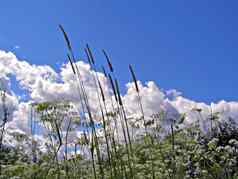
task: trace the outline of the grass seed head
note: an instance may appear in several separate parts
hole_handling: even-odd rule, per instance
[[[71,52],[72,49],[71,44],[69,39],[62,25],[59,25],[59,27],[63,34],[66,41],[68,47]]]
[[[104,94],[100,81],[98,81],[99,86],[102,98],[103,101],[105,101],[105,97]]]
[[[108,74],[109,80],[114,94],[116,102],[117,101],[118,101],[116,90],[114,83],[110,74]]]
[[[110,59],[105,50],[102,50],[104,55],[106,58],[110,71],[113,72],[114,70],[111,62]]]
[[[69,54],[67,54],[68,59],[70,63],[73,73],[76,74],[76,72],[72,61]]]
[[[91,50],[88,44],[86,44],[86,47],[90,58],[93,65],[95,64],[94,58]]]
[[[137,92],[139,92],[139,90],[136,77],[132,67],[133,66],[129,65],[129,68],[132,75],[135,86]]]
[[[120,106],[122,106],[122,101],[120,93],[119,86],[117,79],[115,79],[116,88],[118,100]]]
[[[92,63],[90,58],[89,53],[87,49],[88,48],[84,48],[84,50],[86,54],[88,62],[90,65],[91,67],[92,65]]]

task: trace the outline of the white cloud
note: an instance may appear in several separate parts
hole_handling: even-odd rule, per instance
[[[154,113],[158,113],[161,111],[161,107],[160,107],[164,102],[164,98],[165,96],[160,90],[155,83],[151,81],[146,84],[146,86],[143,86],[138,80],[138,85],[140,90],[140,94],[144,111],[144,112],[146,116],[150,116]],[[124,99],[125,106],[130,116],[131,115],[141,113],[139,105],[138,96],[135,89],[134,84],[135,83],[128,83],[127,86],[127,92],[123,97],[123,101]]]
[[[39,80],[51,81],[55,81],[56,80],[58,75],[51,67],[47,66],[42,66],[30,65],[28,62],[24,61],[19,61],[14,54],[10,52],[0,51],[0,72],[1,76],[6,78],[7,75],[14,75],[19,82],[22,88],[24,88],[30,90],[30,91],[34,89],[35,83]]]
[[[14,49],[20,49],[20,46],[16,45],[15,47],[14,45]]]
[[[29,64],[28,62],[19,60],[13,53],[0,50],[0,78],[8,93],[8,106],[11,107],[11,111],[15,111],[12,115],[12,120],[7,126],[13,130],[18,129],[27,133],[29,133],[28,123],[29,115],[29,102],[19,102],[18,98],[11,89],[9,74],[15,76],[21,88],[26,90],[31,98],[30,100],[34,102],[62,100],[68,100],[79,105],[80,100],[78,92],[76,77],[73,75],[71,67],[69,63],[62,65],[59,73],[49,66],[43,65],[37,65]],[[203,120],[205,122],[211,112],[220,112],[221,119],[224,120],[229,117],[235,118],[238,123],[238,102],[231,102],[221,101],[217,103],[213,103],[209,105],[204,103],[200,103],[193,101],[181,96],[182,94],[176,90],[162,91],[154,82],[150,81],[144,85],[138,81],[143,108],[147,120],[153,114],[160,113],[162,110],[166,112],[166,118],[178,118],[179,114],[186,113],[185,124],[190,124],[199,119]],[[94,83],[94,72],[91,70],[89,65],[82,61],[78,61],[77,65],[89,99],[89,103],[94,113],[100,114],[98,109],[97,90]],[[128,116],[140,116],[141,113],[138,101],[138,97],[133,83],[126,84],[127,90],[126,94],[122,96]],[[110,106],[110,98],[111,90],[106,79],[102,73],[97,73],[104,90],[108,106]],[[201,109],[200,114],[196,109]],[[96,118],[97,121],[100,118]]]

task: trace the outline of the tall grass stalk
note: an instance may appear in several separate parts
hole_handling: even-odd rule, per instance
[[[138,101],[141,113],[144,126],[145,130],[146,136],[148,136],[150,140],[151,147],[149,147],[150,151],[151,166],[152,170],[152,178],[155,179],[154,163],[153,160],[153,153],[152,149],[154,144],[153,139],[153,137],[149,135],[147,128],[147,126],[145,120],[145,116],[143,108],[142,101],[139,88],[137,83],[137,79],[134,71],[131,65],[129,65],[129,69],[131,73],[134,83],[136,91],[138,97]]]
[[[68,54],[68,57],[70,64],[72,68],[72,70],[76,77],[76,84],[77,90],[79,94],[80,100],[80,105],[84,115],[83,116],[84,119],[83,120],[87,121],[86,117],[85,116],[86,113],[88,108],[84,106],[86,106],[86,100],[85,102],[86,97],[82,95],[84,94],[81,93],[84,93],[83,82],[80,81],[79,76],[78,76],[74,66],[74,63],[72,61],[70,56]],[[95,137],[94,132],[94,130],[92,130],[92,142],[91,147],[89,146],[91,154],[92,163],[93,171],[95,179],[97,178],[95,162],[94,155],[94,142],[93,138]],[[91,125],[87,127],[89,128],[93,125],[94,127],[94,124],[91,120],[89,121]],[[86,144],[89,145],[89,143]]]
[[[97,71],[94,58],[91,50],[88,44],[87,45],[85,50],[89,63],[90,61],[90,65],[94,73],[93,74],[94,84],[96,88],[96,90],[99,106],[101,112],[103,123],[104,136],[106,141],[106,147],[108,158],[109,165],[110,169],[111,179],[113,171],[112,170],[111,155],[109,143],[109,139],[108,138],[109,136],[107,132],[105,117],[103,109],[101,102],[102,99],[102,103],[103,102],[106,113],[107,113],[107,110],[105,104],[105,97],[102,88],[99,78],[97,74]],[[101,97],[100,99],[100,95],[101,93]]]
[[[86,108],[89,118],[90,122],[90,126],[92,129],[92,136],[94,137],[96,150],[99,166],[101,178],[104,178],[104,173],[102,163],[100,152],[98,139],[95,127],[95,125],[91,111],[88,99],[84,86],[83,81],[81,80],[78,81],[82,82],[81,83],[80,87],[81,85],[82,94],[85,104]],[[77,72],[78,79],[81,79],[81,76],[79,72],[78,68],[76,64],[76,62],[74,62],[74,63],[76,67],[76,74]]]
[[[121,99],[119,87],[114,73],[114,69],[112,65],[111,61],[105,50],[102,50],[103,53],[106,58],[108,66],[110,71],[113,76],[114,80],[112,78],[110,74],[108,74],[109,80],[113,91],[117,106],[119,118],[121,124],[124,140],[126,147],[127,155],[128,159],[128,163],[130,172],[130,178],[134,178],[132,169],[133,161],[130,156],[133,152],[131,144],[131,140],[128,128],[127,120],[126,117],[125,119],[126,115],[123,115],[122,108],[123,104]],[[127,175],[125,171],[125,175],[127,178]],[[128,140],[129,142],[129,148],[128,145]],[[115,85],[114,83],[115,81]]]
[[[118,142],[119,142],[119,135],[118,126],[117,119],[118,107],[116,110],[114,103],[113,95],[110,94],[110,101],[112,110],[110,112],[109,114],[109,111],[106,112],[107,116],[110,116],[110,114],[111,113],[112,114],[111,117],[113,118],[114,126],[114,128],[112,132],[113,133],[113,137],[115,137],[115,134]],[[102,65],[102,69],[105,77],[106,77],[107,83],[110,87],[111,86],[112,89],[114,86],[112,88],[111,84],[110,86],[111,82],[108,83],[108,80],[112,81],[111,76],[109,78],[109,76],[106,72],[105,68]],[[116,101],[117,103],[117,98],[115,99]],[[115,92],[115,89],[112,90]]]
[[[119,136],[118,122],[117,124],[118,114],[120,112],[115,110],[115,108],[113,104],[113,100],[111,95],[111,101],[113,109],[115,115],[113,116],[114,118],[114,123],[116,128],[117,136],[117,140],[118,144],[120,143]],[[109,82],[111,86],[112,90],[113,88],[113,93],[116,101],[117,109],[119,110],[119,107],[117,95],[114,83],[110,74],[108,74]],[[120,164],[120,166],[122,173],[125,173],[125,177],[127,178],[126,172],[125,169],[124,165],[121,158],[119,158],[118,158],[117,154],[117,150],[116,145],[114,138],[113,137],[113,142],[115,147],[114,148],[115,155],[119,160]],[[127,141],[126,137],[124,124],[122,120],[120,113],[119,115],[119,119],[121,123],[122,130],[123,132],[124,140],[127,146]],[[129,155],[129,154],[130,153],[126,154]]]
[[[110,74],[107,75],[105,68],[102,65],[102,69],[104,74],[107,79],[108,80],[109,80],[111,85],[110,85],[113,91],[113,92],[115,99],[116,103],[118,104],[117,96],[114,94],[116,94],[115,87],[114,87],[112,78]],[[109,68],[110,72],[113,73],[114,71],[112,64],[109,57],[106,52],[105,50],[102,50],[103,53],[106,58]],[[118,126],[116,118],[118,116],[115,116],[114,119],[114,123],[116,131],[117,137],[118,143],[119,141],[119,135]],[[112,109],[113,113],[114,111],[116,115],[117,113],[117,112],[114,105],[113,95],[111,95],[110,98]],[[117,111],[119,108],[119,106],[117,106]]]
[[[126,141],[126,145],[128,156],[128,163],[130,171],[130,177],[133,178],[134,178],[133,167],[133,159],[132,160],[131,157],[132,154],[132,159],[133,157],[133,151],[132,146],[131,139],[129,131],[129,127],[125,111],[124,106],[122,101],[120,92],[119,85],[117,81],[117,79],[115,79],[116,89],[119,105],[120,106],[119,108],[119,112],[122,117],[123,118],[125,123],[125,127],[124,126],[122,127],[127,129],[126,130],[126,131],[128,139],[129,144],[129,148],[128,149],[128,145]],[[126,140],[126,135],[125,138]],[[125,133],[125,130],[124,131]]]
[[[59,25],[60,28],[63,33],[65,39],[68,47],[68,49],[72,58],[73,62],[71,65],[73,70],[76,73],[74,73],[78,79],[79,83],[79,85],[83,99],[85,107],[87,111],[89,118],[90,122],[90,126],[92,129],[92,136],[94,137],[96,150],[99,166],[100,174],[101,178],[104,178],[104,173],[102,165],[101,157],[100,152],[98,138],[96,132],[95,125],[91,112],[90,106],[88,100],[88,99],[83,82],[78,68],[76,62],[71,45],[68,37],[66,33],[61,25]],[[74,62],[74,66],[73,64]]]

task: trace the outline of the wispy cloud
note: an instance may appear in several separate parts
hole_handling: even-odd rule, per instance
[[[20,49],[20,46],[16,45],[15,47],[14,45],[14,49]]]

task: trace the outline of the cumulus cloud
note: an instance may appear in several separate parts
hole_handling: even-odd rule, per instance
[[[23,102],[19,104],[17,110],[14,111],[13,115],[13,119],[9,122],[7,124],[7,128],[11,130],[14,130],[19,129],[25,133],[30,134],[29,115],[30,117],[30,107],[29,103],[25,103]]]
[[[2,77],[7,78],[8,75],[14,75],[19,82],[22,88],[24,88],[30,91],[34,90],[34,88],[36,84],[39,80],[48,81],[55,81],[57,78],[58,74],[50,67],[45,65],[46,66],[41,66],[31,65],[27,62],[18,60],[16,56],[12,53],[10,52],[0,51],[0,73]]]
[[[150,116],[154,113],[158,113],[161,111],[161,107],[160,106],[164,103],[164,99],[165,95],[161,92],[159,88],[154,82],[150,81],[144,87],[139,81],[138,84],[142,101],[143,108],[146,116]],[[138,96],[135,89],[134,83],[129,83],[125,86],[127,86],[127,92],[123,97],[124,102],[127,110],[130,115],[136,114],[140,113],[139,101]]]
[[[49,66],[45,65],[35,65],[18,59],[13,53],[0,50],[0,80],[7,92],[8,105],[12,112],[12,119],[7,126],[13,130],[20,130],[26,133],[29,133],[29,103],[32,102],[52,101],[67,100],[73,102],[76,106],[80,106],[79,88],[77,79],[73,73],[69,63],[62,65],[59,73]],[[225,120],[230,117],[235,119],[238,123],[238,102],[231,102],[221,101],[217,103],[206,104],[197,102],[186,98],[182,96],[182,93],[174,89],[166,91],[159,88],[154,82],[150,81],[145,84],[143,84],[139,81],[138,82],[143,109],[146,119],[150,119],[153,114],[157,114],[163,111],[167,119],[178,119],[181,114],[186,113],[185,124],[189,125],[198,120],[203,121],[204,126],[203,127],[205,131],[207,127],[206,120],[212,112],[219,112],[220,120]],[[92,70],[88,64],[82,61],[78,61],[77,64],[82,82],[84,83],[86,92],[88,96],[90,106],[95,115],[100,116],[99,108],[98,95],[97,93],[98,89],[95,85],[94,81],[96,76],[99,78],[106,98],[108,107],[111,108],[111,98],[112,92],[108,84],[106,77],[101,73],[97,72],[97,74]],[[132,116],[141,117],[141,112],[138,101],[139,100],[133,83],[130,82],[126,85],[127,91],[122,97],[126,110],[127,116]],[[10,76],[14,76],[22,89],[25,89],[29,94],[31,101],[21,102],[11,89]],[[95,119],[99,120],[100,117]]]

